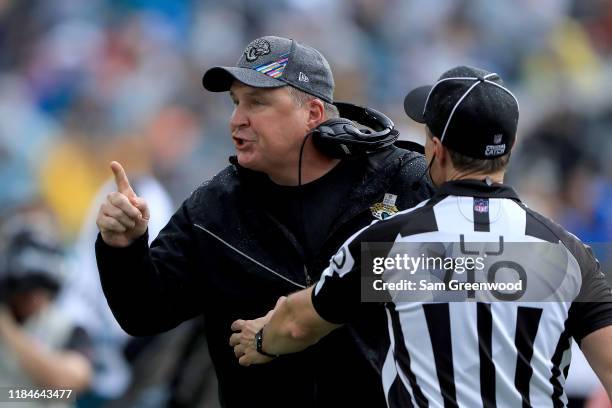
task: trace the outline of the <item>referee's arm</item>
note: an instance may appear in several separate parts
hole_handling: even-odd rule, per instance
[[[308,288],[293,294],[279,302],[269,322],[265,327],[263,339],[263,349],[270,354],[285,354],[300,351],[316,343],[323,337],[342,325],[331,323],[323,319],[315,310],[312,300],[312,293],[314,286]]]
[[[612,326],[608,326],[595,331],[584,338],[581,343],[581,349],[590,365],[602,383],[606,390],[610,399],[612,399]]]

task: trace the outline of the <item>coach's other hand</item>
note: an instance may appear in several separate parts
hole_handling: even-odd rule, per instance
[[[110,165],[112,171],[115,177],[117,191],[110,193],[107,197],[105,202],[101,205],[96,222],[101,234],[102,238],[107,245],[114,247],[126,247],[146,232],[150,215],[148,207],[144,199],[138,197],[130,185],[129,181],[125,172],[120,163],[113,161]]]
[[[269,322],[272,316],[282,302],[286,301],[286,296],[281,296],[277,301],[275,307],[264,316],[253,320],[248,320],[238,319],[231,324],[231,329],[234,333],[230,337],[229,345],[233,347],[235,356],[239,359],[239,364],[243,366],[248,366],[252,364],[261,364],[269,362],[274,359],[264,355],[256,351],[255,337],[256,333]]]
[[[265,316],[252,320],[244,320],[240,319],[233,322],[231,328],[234,332],[230,338],[230,346],[234,348],[234,353],[238,359],[240,365],[247,366],[254,364],[261,364],[269,362],[274,359],[257,352],[255,345],[255,335],[269,320],[273,312],[271,311]]]

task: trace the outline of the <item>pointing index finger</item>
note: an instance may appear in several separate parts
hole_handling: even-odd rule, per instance
[[[129,197],[137,197],[131,186],[128,179],[124,169],[120,163],[116,161],[112,161],[110,165],[112,171],[114,175],[116,184],[119,192]]]

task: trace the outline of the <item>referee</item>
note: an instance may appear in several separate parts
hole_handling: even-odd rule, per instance
[[[511,242],[521,250],[503,265],[512,269],[525,286],[517,292],[477,291],[421,293],[419,298],[389,292],[384,304],[386,319],[377,337],[379,354],[370,356],[379,372],[388,407],[563,407],[568,404],[563,385],[569,368],[571,341],[577,342],[608,392],[612,396],[612,291],[590,249],[563,228],[527,207],[510,187],[502,183],[515,139],[519,112],[518,102],[497,74],[470,67],[456,67],[444,73],[434,85],[416,88],[405,99],[405,112],[415,121],[426,124],[426,157],[430,164],[429,176],[439,189],[436,195],[418,206],[365,228],[353,235],[338,251],[316,285],[279,300],[267,325],[255,334],[250,321],[237,320],[231,328],[242,331],[231,336],[230,342],[242,365],[268,362],[269,356],[294,352],[310,346],[342,324],[363,318],[366,309],[380,307],[375,303],[362,303],[358,294],[370,271],[362,270],[367,251],[362,251],[362,243],[387,242],[388,255],[382,280],[388,283],[397,277],[399,265],[390,265],[405,245],[459,241],[467,247],[476,243],[498,243],[502,252],[512,253]],[[428,282],[450,282],[435,271],[426,269],[408,277],[430,275]],[[458,262],[454,266],[449,275],[457,275]],[[494,268],[489,264],[488,277]]]

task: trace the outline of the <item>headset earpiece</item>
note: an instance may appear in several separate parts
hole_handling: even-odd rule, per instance
[[[351,120],[344,118],[333,118],[321,123],[317,128],[312,131],[312,139],[315,146],[320,152],[329,157],[338,158],[342,158],[351,154],[349,147],[339,139],[336,137],[339,135],[348,135],[349,129],[355,128],[355,124]]]
[[[399,134],[394,128],[394,124],[387,116],[375,110],[346,103],[338,102],[334,104],[338,107],[341,117],[328,120],[322,123],[311,132],[315,147],[325,155],[335,158],[343,158],[368,154],[389,146],[397,140]],[[359,128],[358,124],[369,127],[370,129]]]

